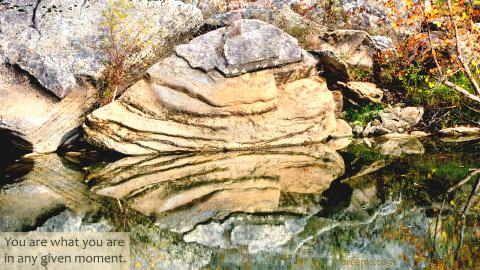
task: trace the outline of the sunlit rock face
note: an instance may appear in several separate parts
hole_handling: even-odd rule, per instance
[[[50,91],[59,98],[63,98],[77,86],[77,77],[99,78],[103,71],[105,58],[99,48],[106,30],[101,26],[104,19],[102,13],[107,7],[107,0],[86,1],[82,0],[5,0],[0,4],[0,61],[2,57],[7,63],[17,65],[35,77],[41,85]],[[174,39],[188,35],[202,24],[203,20],[201,13],[197,8],[179,1],[170,0],[166,1],[142,1],[136,0],[131,2],[136,9],[129,10],[130,15],[126,20],[132,20],[132,27],[136,23],[140,29],[140,23],[134,20],[139,16],[149,17],[151,28],[139,38],[152,39],[152,45],[146,48],[133,58],[139,57],[143,58],[155,55],[156,48],[168,45],[167,39]]]
[[[6,0],[0,2],[0,105],[0,130],[5,130],[18,138],[28,150],[39,153],[53,152],[64,142],[74,135],[78,135],[79,127],[83,124],[85,115],[92,110],[98,99],[96,89],[84,81],[96,81],[101,78],[105,67],[104,62],[106,58],[101,48],[106,28],[101,26],[104,19],[102,12],[107,6],[107,0]],[[139,37],[152,41],[137,54],[131,55],[127,60],[128,66],[138,67],[140,61],[142,66],[149,61],[155,61],[164,54],[164,48],[171,47],[187,38],[202,24],[203,20],[201,13],[197,8],[179,1],[131,1],[135,8],[130,10],[126,22],[134,28],[139,23],[138,16],[149,17],[151,28]],[[16,67],[15,71],[3,64]]]
[[[212,219],[222,218],[234,212],[263,213],[285,212],[303,214],[319,207],[320,194],[327,189],[332,181],[344,173],[344,163],[340,155],[333,150],[321,145],[306,147],[298,147],[258,152],[239,152],[161,157],[131,157],[120,160],[90,174],[87,178],[94,183],[93,189],[97,194],[112,197],[126,201],[130,207],[144,214],[157,217],[158,226],[181,232],[190,230],[197,224]]]
[[[272,48],[258,52],[245,47],[238,48],[237,55],[257,53],[251,63],[232,64],[225,66],[226,59],[208,58],[210,54],[217,54],[216,50],[206,50],[200,41],[192,41],[193,45],[177,48],[187,60],[178,56],[173,56],[156,64],[148,70],[148,77],[132,86],[120,99],[91,113],[88,118],[84,128],[88,140],[97,146],[130,155],[137,155],[176,152],[216,151],[287,146],[321,142],[331,136],[349,136],[351,131],[344,121],[335,118],[335,101],[324,80],[314,75],[316,61],[306,51],[301,51],[288,34],[277,35],[278,42],[284,42],[296,47],[302,60],[298,62],[297,54],[290,55]],[[249,25],[258,27],[256,35],[269,34],[275,28],[259,21],[243,20],[243,25]],[[253,64],[261,62],[260,58],[266,61],[261,65],[262,70],[246,73]],[[243,70],[241,75],[226,78],[221,72],[232,74],[234,69]],[[246,42],[241,35],[227,40],[232,42]],[[193,62],[199,69],[192,68]],[[257,41],[267,43],[265,39]],[[204,57],[205,61],[200,61]]]
[[[247,72],[269,67],[277,66],[302,60],[302,51],[298,44],[297,40],[276,27],[258,20],[238,20],[231,23],[231,26],[213,31],[194,39],[188,44],[179,45],[176,49],[176,54],[183,58],[194,68],[198,68],[206,72],[216,69],[226,76],[231,77],[237,76]]]
[[[71,169],[64,165],[60,157],[55,154],[37,156],[33,160],[33,166],[30,171],[13,183],[7,184],[0,187],[0,231],[18,231],[29,230],[41,224],[47,219],[57,214],[65,209],[70,209],[76,213],[81,214],[85,214],[95,212],[100,206],[96,200],[97,197],[89,191],[88,187],[82,182],[83,177],[82,173]]]
[[[84,120],[84,116],[94,105],[97,100],[98,92],[93,86],[86,84],[83,86],[78,86],[73,89],[61,100],[46,92],[36,84],[29,77],[14,69],[0,63],[0,107],[0,130],[4,130],[13,135],[17,143],[31,151],[39,153],[53,152],[63,143],[78,134],[78,129],[82,124]]]

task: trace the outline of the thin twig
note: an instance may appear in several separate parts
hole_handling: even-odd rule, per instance
[[[475,169],[469,173],[466,178],[465,178],[459,182],[455,185],[449,188],[447,192],[449,193],[460,187],[472,179],[475,175],[480,174],[480,169]]]
[[[471,193],[463,211],[462,216],[463,217],[465,217],[467,213],[467,212],[471,206],[473,201],[473,197],[476,196],[480,188],[480,178],[479,178],[476,183],[476,184]]]
[[[460,41],[458,28],[454,15],[452,8],[451,0],[447,0],[447,7],[448,5],[450,19],[453,25],[454,29],[455,38],[456,44],[457,57],[463,68],[470,82],[477,93],[479,96],[480,94],[480,88],[476,80],[470,70],[463,57],[463,54],[461,50],[461,41]]]
[[[477,95],[472,94],[465,89],[449,81],[449,80],[445,78],[440,81],[445,85],[458,92],[462,94],[466,97],[470,99],[480,103],[480,96],[475,96]]]

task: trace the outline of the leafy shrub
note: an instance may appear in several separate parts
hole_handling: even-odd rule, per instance
[[[366,103],[359,106],[351,106],[346,108],[344,118],[347,121],[363,127],[367,125],[371,121],[378,118],[380,113],[384,110],[383,106],[379,104]]]
[[[151,45],[151,36],[152,23],[148,16],[135,16],[131,15],[136,11],[132,2],[127,0],[108,0],[107,8],[103,12],[103,19],[102,26],[105,30],[105,34],[100,48],[106,58],[103,63],[105,64],[104,78],[100,86],[102,90],[101,95],[101,105],[105,105],[113,101],[118,93],[120,88],[124,86],[130,76],[128,69],[134,60],[133,58],[145,48]]]

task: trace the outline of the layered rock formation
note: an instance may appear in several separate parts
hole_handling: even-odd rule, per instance
[[[347,136],[352,133],[346,122],[335,118],[335,104],[333,96],[322,79],[314,75],[316,62],[309,54],[301,50],[294,39],[272,26],[257,20],[242,20],[240,34],[231,36],[230,28],[222,28],[196,38],[188,44],[177,47],[177,54],[156,64],[148,70],[148,77],[132,86],[120,99],[91,113],[88,117],[84,129],[88,140],[97,146],[130,155],[191,151],[214,151],[296,145],[324,141],[330,136]]]
[[[51,152],[56,150],[58,146],[67,140],[74,138],[78,131],[78,127],[82,125],[84,119],[84,115],[91,110],[97,99],[98,91],[88,84],[71,89],[69,94],[61,100],[47,93],[36,84],[27,76],[23,75],[11,68],[0,64],[0,104],[5,104],[0,107],[0,130],[5,130],[15,136],[15,143],[21,147],[39,153]]]
[[[329,187],[331,182],[344,173],[344,161],[337,152],[323,145],[316,145],[307,147],[294,147],[257,152],[249,151],[157,157],[128,157],[93,172],[86,178],[94,183],[93,190],[98,194],[126,201],[129,206],[145,215],[154,216],[162,227],[181,232],[189,231],[197,224],[211,219],[220,218],[234,212],[264,213],[285,212],[300,214],[306,214],[310,211],[319,207],[320,194]]]
[[[0,104],[0,131],[5,130],[17,137],[20,143],[35,152],[42,153],[55,151],[62,143],[76,133],[77,129],[83,122],[83,116],[92,109],[97,99],[96,90],[84,81],[99,80],[105,67],[102,63],[105,59],[100,47],[106,28],[102,26],[103,17],[102,12],[107,6],[107,0],[84,1],[80,0],[28,0],[22,1],[8,0],[0,2]],[[142,16],[149,19],[150,26],[139,38],[152,40],[143,50],[128,59],[128,63],[133,66],[152,58],[157,59],[165,49],[186,38],[204,22],[199,9],[179,1],[169,0],[160,2],[156,1],[132,1],[135,8],[129,9],[128,23],[133,29],[141,20]],[[32,76],[22,75],[22,71]],[[15,70],[9,67],[14,66]]]

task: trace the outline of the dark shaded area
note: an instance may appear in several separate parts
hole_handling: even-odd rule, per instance
[[[350,205],[352,193],[353,193],[353,189],[349,185],[342,182],[336,179],[330,186],[327,190],[322,193],[323,198],[320,204],[323,208],[320,216],[328,217],[340,212],[341,210],[346,208]]]
[[[346,64],[342,63],[340,59],[331,52],[329,51],[309,51],[318,61],[317,68],[316,66],[318,72],[320,76],[326,78],[327,84],[329,89],[334,89],[338,88],[336,85],[337,81],[346,82],[350,80],[350,76]]]
[[[14,183],[18,181],[21,177],[29,173],[33,169],[34,163],[31,159],[20,158],[9,163],[3,164],[6,166],[0,168],[0,186]]]
[[[197,31],[197,33],[195,33],[195,36],[200,36],[209,32],[214,31],[225,26],[226,25],[217,25],[210,23],[206,22],[208,23],[203,24]]]
[[[9,166],[13,164],[18,158],[27,153],[31,152],[31,145],[27,142],[18,137],[17,137],[5,130],[0,130],[0,184],[2,184],[3,180],[8,172],[6,170]]]
[[[78,169],[82,167],[90,166],[94,164],[97,164],[113,162],[122,158],[126,156],[117,152],[106,150],[98,149],[93,146],[86,141],[81,131],[80,132],[79,138],[71,142],[62,145],[56,150],[57,154],[63,158],[62,163],[66,166],[74,169]]]

